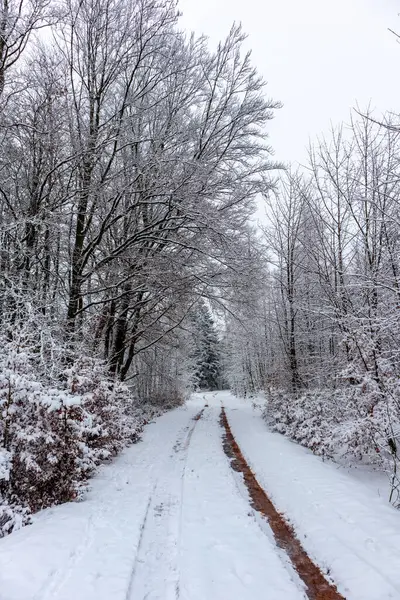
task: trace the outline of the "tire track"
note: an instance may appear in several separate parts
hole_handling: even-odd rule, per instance
[[[220,422],[225,431],[223,441],[224,450],[231,462],[232,468],[236,471],[242,473],[244,482],[249,494],[252,507],[267,519],[274,536],[277,546],[285,551],[297,573],[305,585],[307,597],[311,600],[346,600],[338,591],[336,586],[327,580],[317,565],[315,565],[302,546],[293,529],[276,509],[266,493],[261,487],[246,461],[231,431],[224,408],[222,406]]]
[[[55,596],[59,592],[70,577],[75,566],[81,559],[86,551],[92,543],[93,521],[93,516],[90,515],[86,524],[85,530],[82,542],[76,545],[69,557],[66,565],[63,566],[63,569],[57,569],[53,571],[35,596],[33,600],[53,600]]]
[[[178,563],[181,529],[181,513],[183,489],[183,481],[185,472],[187,455],[194,430],[204,411],[204,408],[192,418],[193,423],[184,428],[179,435],[165,464],[164,473],[156,481],[149,499],[141,527],[139,542],[136,551],[124,600],[144,600],[149,597],[170,598],[179,598],[179,567]],[[151,595],[154,590],[148,590],[147,585],[155,574],[154,585],[157,586],[157,580],[163,567],[173,581],[172,590],[170,595],[155,596]],[[170,554],[166,557],[173,560],[168,563],[160,564],[160,557],[155,556],[155,549],[164,547],[170,549]],[[176,528],[175,539],[173,530],[171,539],[171,531]],[[156,558],[154,564],[150,563]],[[171,465],[169,470],[167,464]],[[178,495],[175,490],[179,490]]]
[[[199,411],[193,418],[194,424],[188,434],[184,447],[185,451],[183,467],[181,475],[180,488],[180,499],[181,497],[179,512],[178,541],[178,551],[177,549],[178,561],[177,569],[178,571],[178,579],[175,591],[176,600],[179,600],[180,596],[180,572],[179,559],[181,555],[181,541],[183,526],[183,508],[185,480],[186,466],[187,468],[188,451],[192,437],[198,422],[203,416],[205,408],[208,408],[208,404],[205,404],[204,408]]]
[[[153,494],[156,488],[157,483],[152,490],[154,491],[150,494],[146,508],[145,514],[140,528],[140,534],[138,544],[136,551],[135,558],[131,572],[128,585],[127,591],[125,596],[125,600],[129,600],[132,595],[132,591],[137,564],[138,560],[137,558],[141,549],[143,542],[144,531],[147,523]]]

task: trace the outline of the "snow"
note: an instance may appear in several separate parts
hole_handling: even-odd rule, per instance
[[[36,516],[33,524],[0,540],[0,600],[169,600],[259,600],[300,600],[305,598],[302,585],[283,552],[277,549],[268,525],[252,510],[240,475],[232,470],[222,447],[222,430],[219,424],[221,401],[225,405],[232,430],[256,476],[280,510],[289,518],[310,556],[330,574],[347,600],[386,600],[400,597],[400,514],[393,509],[366,484],[280,436],[269,431],[258,413],[248,404],[225,393],[196,394],[186,406],[165,414],[147,427],[142,441],[128,449],[112,463],[101,468],[84,500],[45,510]],[[200,420],[193,419],[205,403],[209,404]]]
[[[366,472],[360,477],[321,459],[307,450],[278,434],[270,432],[261,418],[248,403],[234,398],[228,393],[221,393],[217,399],[227,407],[227,415],[233,433],[245,457],[262,487],[266,490],[278,510],[286,515],[311,558],[330,574],[347,600],[386,600],[400,598],[400,513],[389,505],[386,498],[375,493],[377,479],[373,478],[373,484],[364,482]]]
[[[278,553],[271,533],[268,537],[260,527],[247,500],[238,489],[234,472],[229,467],[221,442],[221,429],[218,422],[220,409],[207,409],[195,430],[187,463],[187,475],[185,479],[182,521],[184,525],[181,546],[181,564],[182,574],[181,597],[192,600],[237,598],[287,600],[305,598],[298,585],[293,583],[293,574],[286,558]]]
[[[16,532],[0,541],[0,600],[59,600],[67,598],[104,600],[125,598],[149,498],[156,480],[164,465],[166,450],[174,445],[177,436],[190,419],[195,409],[183,409],[163,415],[155,424],[148,427],[144,435],[144,441],[129,448],[110,465],[102,468],[99,474],[93,481],[91,491],[83,502],[67,504],[43,511],[37,516],[33,525]]]
[[[247,501],[238,490],[235,479],[222,448],[218,405],[205,409],[203,420],[196,421],[192,419],[204,405],[203,396],[196,397],[185,407],[167,413],[146,428],[143,441],[131,447],[110,465],[104,467],[92,483],[92,488],[84,502],[67,504],[43,511],[35,518],[34,524],[0,540],[0,600],[137,600],[176,599],[197,600],[208,598],[215,600],[238,599],[302,600],[304,596],[291,571],[277,552],[273,542],[260,528],[250,509]]]

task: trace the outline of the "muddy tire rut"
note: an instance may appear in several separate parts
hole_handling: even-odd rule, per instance
[[[305,591],[309,600],[347,600],[337,590],[336,586],[327,580],[319,568],[308,555],[297,538],[293,529],[276,509],[264,490],[259,484],[257,480],[246,461],[232,433],[224,408],[221,409],[221,424],[224,430],[223,444],[225,452],[231,461],[232,468],[236,471],[242,473],[244,482],[249,494],[252,507],[267,519],[273,533],[277,546],[285,551],[297,573],[305,585]]]

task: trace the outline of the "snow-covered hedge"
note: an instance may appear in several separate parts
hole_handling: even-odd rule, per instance
[[[271,390],[267,397],[266,406],[263,415],[272,429],[285,435],[307,447],[319,455],[352,462],[360,461],[383,468],[392,474],[394,465],[397,460],[397,451],[400,441],[400,391],[396,382],[391,382],[384,395],[372,379],[362,381],[359,385],[344,387],[333,390],[321,390],[305,391],[296,397],[289,393],[281,390]]]
[[[82,358],[75,361],[69,368],[60,368],[59,375],[51,383],[46,377],[28,340],[22,336],[17,344],[0,338],[0,537],[29,522],[29,514],[42,508],[78,498],[85,487],[85,483],[101,462],[115,456],[127,444],[137,441],[145,423],[165,408],[139,404],[126,385],[112,380],[107,376],[104,364],[94,359]]]

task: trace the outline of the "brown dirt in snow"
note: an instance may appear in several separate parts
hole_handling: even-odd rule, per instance
[[[277,545],[285,550],[291,561],[293,566],[305,585],[307,595],[310,600],[345,600],[333,584],[327,581],[321,571],[312,561],[303,548],[300,542],[296,537],[292,528],[275,508],[273,504],[259,484],[243,456],[240,449],[233,436],[223,407],[221,413],[221,423],[225,429],[224,444],[225,453],[231,460],[232,468],[243,474],[244,482],[250,495],[252,507],[266,517],[273,532]]]
[[[199,421],[202,416],[204,411],[204,407],[203,409],[199,411],[200,412],[196,414],[193,418],[194,421]]]

